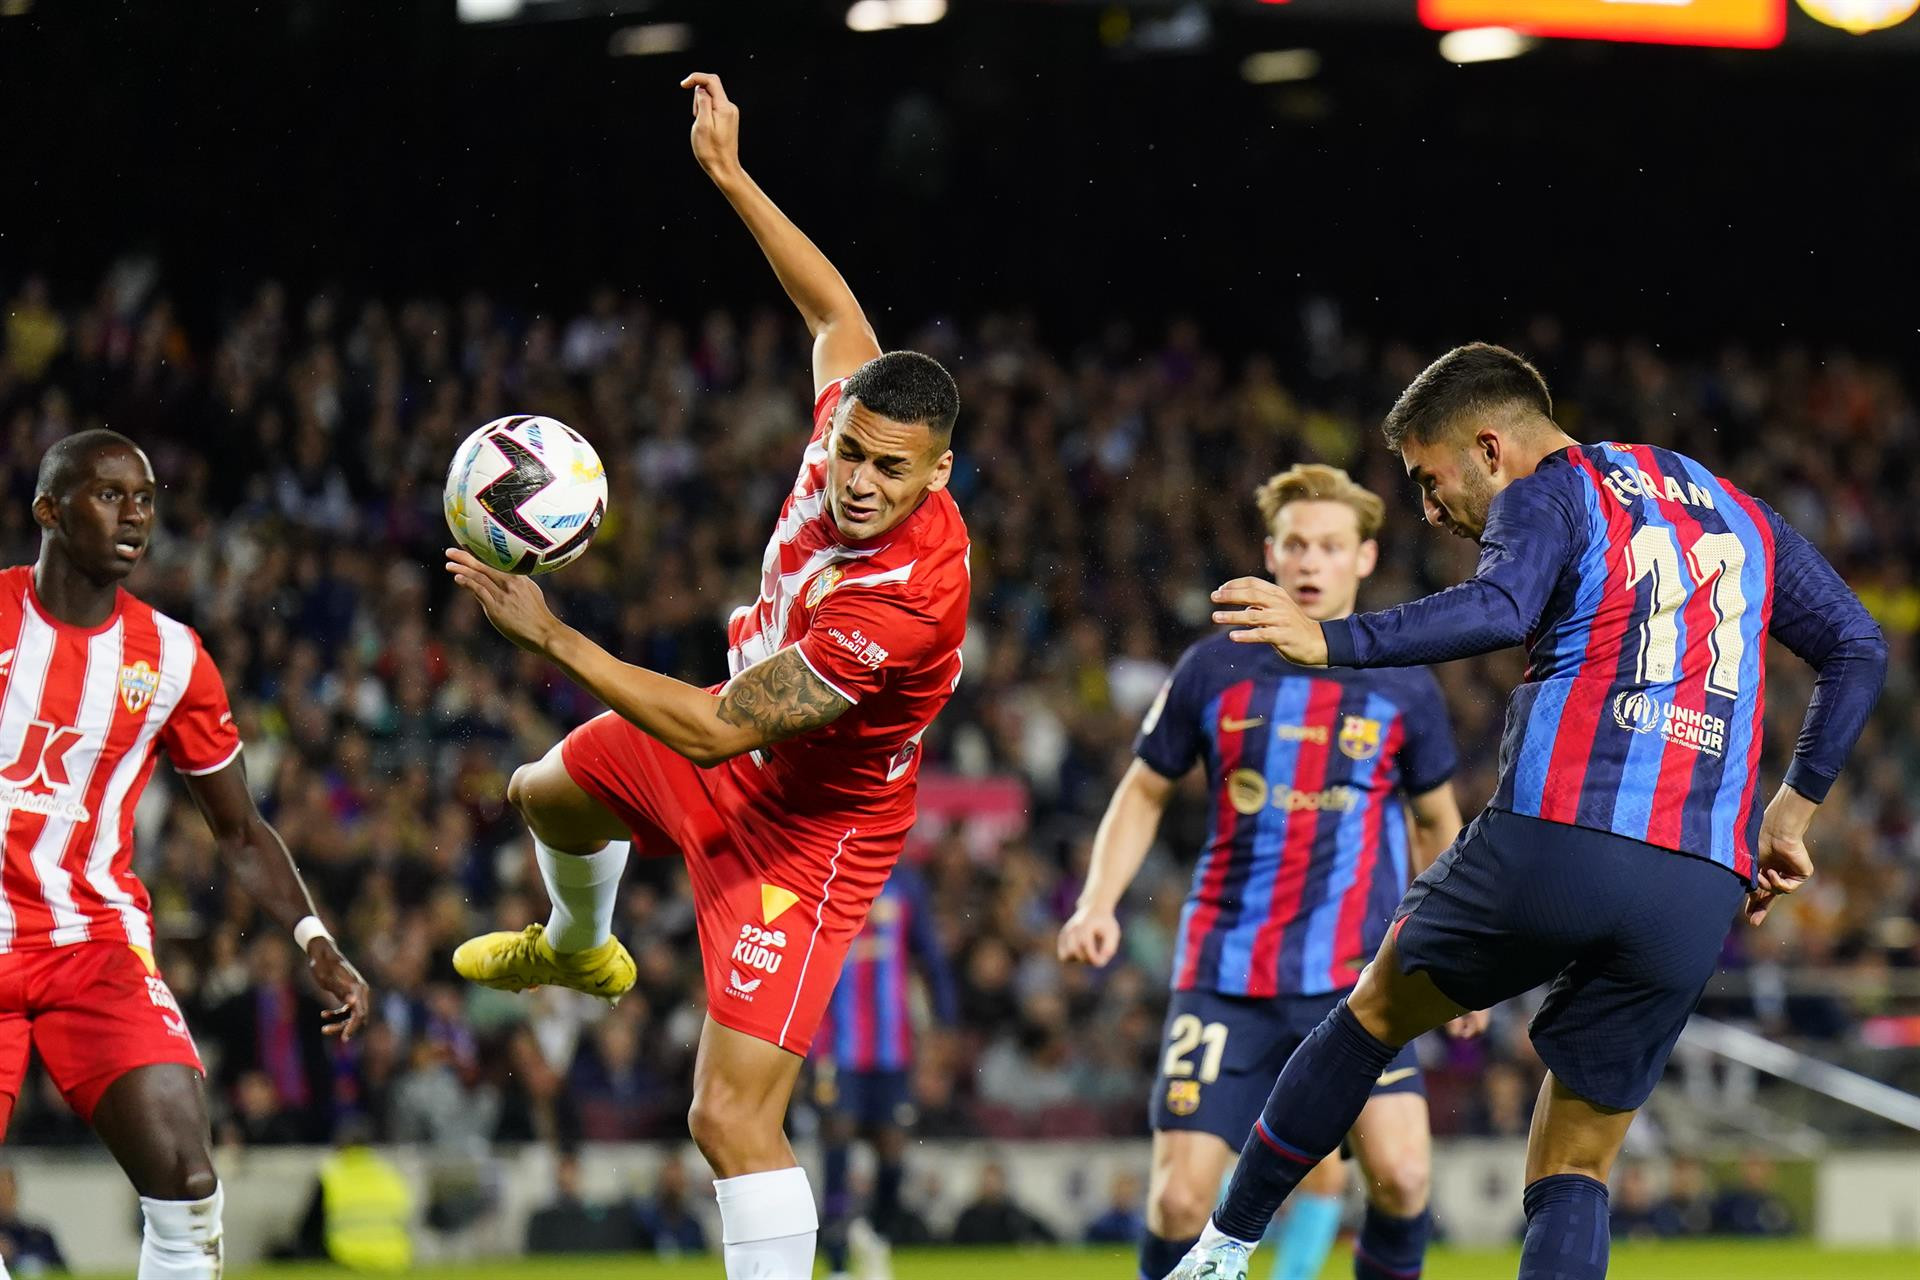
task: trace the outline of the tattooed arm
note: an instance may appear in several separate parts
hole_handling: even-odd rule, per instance
[[[720,695],[622,661],[554,616],[534,579],[502,573],[481,564],[465,551],[449,548],[447,567],[459,586],[473,594],[496,629],[520,647],[542,655],[615,712],[692,762],[706,767],[831,723],[853,704],[812,672],[796,648],[786,648],[738,675]]]
[[[722,721],[758,739],[740,751],[755,749],[830,724],[853,704],[814,674],[795,647],[789,647],[741,673],[722,692],[715,712]]]

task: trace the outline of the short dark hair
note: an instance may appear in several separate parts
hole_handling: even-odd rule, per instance
[[[866,362],[847,379],[842,396],[857,400],[871,412],[900,423],[924,423],[942,444],[950,438],[959,410],[958,388],[952,376],[935,359],[914,351],[900,350],[885,353]]]
[[[1385,418],[1382,429],[1389,447],[1398,451],[1409,437],[1419,443],[1431,443],[1467,414],[1518,405],[1552,421],[1552,402],[1545,380],[1535,366],[1513,351],[1494,344],[1475,342],[1454,348],[1428,366],[1402,393]]]
[[[132,440],[118,432],[103,428],[92,428],[68,435],[55,442],[44,454],[37,474],[35,496],[48,495],[58,500],[86,477],[91,460],[96,453],[111,448],[125,448],[138,453],[140,449]]]

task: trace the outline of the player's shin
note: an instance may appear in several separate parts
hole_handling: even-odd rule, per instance
[[[222,1224],[223,1190],[217,1186],[212,1195],[198,1201],[168,1201],[143,1196],[139,1199],[145,1225],[136,1280],[218,1280],[222,1273]]]
[[[1524,1201],[1527,1223],[1517,1280],[1601,1280],[1607,1273],[1610,1245],[1609,1199],[1606,1184],[1581,1174],[1557,1174],[1539,1179],[1526,1187]]]
[[[1226,1195],[1207,1228],[1251,1246],[1260,1240],[1273,1213],[1312,1168],[1334,1150],[1360,1114],[1379,1076],[1399,1050],[1369,1035],[1342,1000],[1293,1054],[1276,1082],[1265,1109],[1246,1142]]]
[[[818,1217],[805,1170],[795,1167],[717,1180],[714,1184],[722,1225],[723,1259],[727,1280],[800,1280],[813,1274]]]
[[[545,937],[557,954],[588,951],[610,938],[613,913],[630,846],[626,841],[613,841],[594,854],[577,855],[556,851],[535,836],[534,840],[538,864],[553,907]]]
[[[1408,1217],[1391,1216],[1370,1203],[1355,1248],[1354,1273],[1356,1280],[1413,1280],[1421,1274],[1432,1223],[1430,1210]]]

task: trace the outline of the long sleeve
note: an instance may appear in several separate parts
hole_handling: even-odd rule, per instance
[[[1775,543],[1774,602],[1769,631],[1818,673],[1785,783],[1811,801],[1823,802],[1866,724],[1884,682],[1888,663],[1888,649],[1879,626],[1817,548],[1776,513],[1768,510]]]
[[[905,887],[909,903],[909,943],[918,960],[927,984],[934,1014],[941,1024],[951,1027],[959,1021],[959,1001],[953,973],[940,940],[931,900],[924,881],[915,873]]]
[[[1329,665],[1359,667],[1406,666],[1446,662],[1523,644],[1540,617],[1562,572],[1578,545],[1567,482],[1577,480],[1570,467],[1551,463],[1506,487],[1491,504],[1475,576],[1462,584],[1402,605],[1323,623]]]

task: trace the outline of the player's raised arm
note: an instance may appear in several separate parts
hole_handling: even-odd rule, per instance
[[[692,145],[696,159],[746,224],[814,337],[813,368],[816,395],[828,384],[846,376],[882,352],[855,295],[829,260],[744,171],[739,158],[739,109],[728,97],[718,75],[694,72],[680,83],[694,91]]]
[[[1177,784],[1140,759],[1135,759],[1117,787],[1095,835],[1088,876],[1073,915],[1062,928],[1057,945],[1059,959],[1105,966],[1117,953],[1121,935],[1116,908],[1143,863]]]

